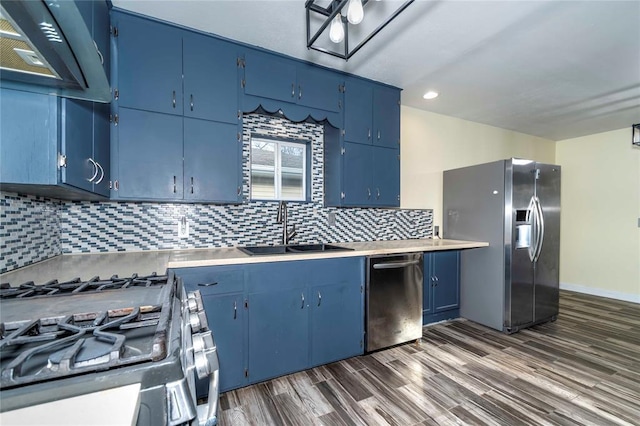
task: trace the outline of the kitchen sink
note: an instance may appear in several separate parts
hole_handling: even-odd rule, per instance
[[[334,251],[348,251],[353,249],[330,244],[301,244],[299,245],[287,245],[265,246],[254,246],[238,247],[238,249],[249,255],[272,255],[285,254],[308,253],[312,253]]]

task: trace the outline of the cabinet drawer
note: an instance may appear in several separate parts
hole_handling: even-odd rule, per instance
[[[186,289],[190,291],[199,290],[202,295],[218,294],[222,293],[241,292],[244,290],[244,272],[243,268],[231,267],[201,267],[199,268],[187,268],[175,269],[175,273],[178,277],[182,278]]]

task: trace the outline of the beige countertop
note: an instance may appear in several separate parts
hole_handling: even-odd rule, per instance
[[[63,255],[0,275],[0,282],[16,286],[29,281],[41,284],[53,279],[57,279],[62,282],[78,278],[85,280],[98,276],[105,279],[117,274],[121,277],[130,276],[134,273],[146,275],[156,272],[161,275],[169,268],[173,268],[288,261],[375,255],[446,250],[455,250],[476,248],[489,246],[487,242],[477,242],[437,239],[411,239],[404,240],[340,243],[335,244],[354,250],[333,252],[250,256],[235,248],[222,248],[157,251],[81,254]]]

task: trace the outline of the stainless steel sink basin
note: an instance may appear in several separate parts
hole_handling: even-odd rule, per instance
[[[299,245],[287,245],[265,246],[254,246],[238,247],[238,249],[249,255],[268,255],[289,254],[312,253],[332,251],[348,251],[354,249],[328,244],[303,244]]]

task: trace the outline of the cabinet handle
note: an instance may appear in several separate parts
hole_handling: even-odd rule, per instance
[[[89,182],[93,182],[93,181],[97,176],[99,172],[97,165],[97,164],[92,158],[88,158],[89,162],[94,166],[94,172],[93,176],[89,179],[88,180]]]
[[[176,92],[175,89],[172,93],[172,105],[175,110],[176,104]]]
[[[368,198],[369,200],[371,197],[371,192],[370,188],[367,188]]]
[[[114,187],[117,192],[119,189],[119,180],[115,180],[114,183]]]
[[[210,283],[202,283],[196,284],[200,287],[208,287],[218,285],[218,282],[212,282]]]
[[[194,97],[192,93],[190,96],[190,110],[193,111],[194,109]]]
[[[317,306],[319,307],[321,305],[322,297],[320,291],[318,291],[318,302]]]
[[[174,175],[173,178],[173,193],[176,193],[177,191],[177,184],[176,175]]]
[[[237,301],[234,301],[234,315],[233,319],[236,320],[237,318]]]
[[[369,127],[368,132],[368,139],[372,138],[371,137],[371,130]]]
[[[301,293],[301,301],[302,299],[301,309],[304,309],[305,298],[304,297],[304,293]]]
[[[101,183],[103,180],[105,175],[103,167],[98,163],[96,161],[96,164],[100,170],[101,174],[100,178],[95,182],[94,182],[96,185]]]
[[[435,282],[434,286],[438,286],[438,284],[439,280],[437,276],[434,276],[434,280]]]
[[[94,40],[94,45],[96,49],[96,51],[100,59],[101,64],[104,65],[104,58],[98,47],[96,42]]]
[[[299,92],[298,99],[301,99],[302,95],[302,90],[301,85],[298,86]]]
[[[291,91],[291,96],[294,97],[295,97],[295,84],[292,83],[291,86],[292,90]]]
[[[381,137],[381,133],[380,130],[378,130],[377,134],[377,138],[379,141]]]
[[[192,177],[190,179],[191,183],[191,187],[190,191],[192,195],[194,192],[194,178]]]
[[[379,188],[376,188],[377,192],[376,200],[377,199],[381,198],[380,197],[380,192]]]

